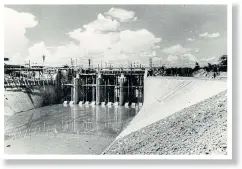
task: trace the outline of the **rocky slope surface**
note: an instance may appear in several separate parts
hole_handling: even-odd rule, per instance
[[[216,154],[223,155],[227,154],[227,90],[217,95],[175,113],[161,120],[130,134],[113,142],[102,154],[147,154],[178,155],[207,155]]]

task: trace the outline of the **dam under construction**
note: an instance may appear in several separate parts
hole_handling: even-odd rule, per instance
[[[107,70],[96,72],[85,72],[77,73],[75,78],[73,78],[73,84],[63,84],[67,87],[64,90],[69,87],[71,88],[71,99],[73,102],[73,104],[89,104],[89,103],[98,105],[102,104],[103,105],[109,104],[109,105],[113,104],[117,106],[130,106],[130,105],[134,107],[138,106],[142,106],[143,100],[143,90],[144,70],[140,69],[128,69],[124,70]],[[66,91],[63,96],[65,97],[67,96]]]
[[[222,72],[216,79],[207,77],[192,77],[188,74],[179,74],[178,69],[169,69],[170,74],[164,75],[164,70],[159,67],[134,67],[122,68],[90,68],[83,69],[71,67],[57,67],[35,68],[17,68],[9,67],[5,69],[4,93],[5,141],[5,152],[8,154],[127,154],[138,153],[147,154],[151,151],[155,154],[161,151],[147,150],[142,148],[154,143],[155,140],[147,142],[145,136],[149,136],[147,132],[151,133],[158,130],[150,127],[155,125],[161,121],[171,121],[172,117],[181,118],[186,115],[176,115],[180,111],[188,109],[194,106],[198,107],[202,104],[207,104],[208,108],[212,105],[205,100],[215,97],[215,107],[222,104],[221,108],[215,109],[213,113],[219,111],[224,111],[224,114],[219,113],[220,122],[225,126],[226,106],[226,77],[222,77]],[[209,114],[201,108],[193,110],[187,119],[200,118],[199,122],[214,116]],[[178,125],[176,121],[172,123],[163,122],[160,127],[168,125],[164,132],[168,132],[169,125]],[[181,125],[183,123],[191,127],[198,122],[191,121],[185,122],[183,118]],[[127,139],[137,143],[133,145],[127,141]],[[154,76],[156,71],[160,71],[160,75]],[[194,111],[198,111],[198,115],[194,115]],[[227,140],[219,140],[225,144]],[[205,127],[207,123],[199,124]],[[144,146],[136,147],[138,143]],[[147,133],[143,136],[139,132]],[[223,148],[220,153],[226,152]],[[194,129],[197,131],[203,131],[200,129]],[[125,144],[124,148],[119,146]],[[186,67],[184,69],[183,72],[187,71]],[[188,76],[183,78],[182,75]],[[170,151],[173,152],[172,146]],[[127,147],[134,147],[130,149]]]
[[[26,5],[4,4],[4,83],[4,155],[4,159],[143,159],[232,159],[232,123],[232,93],[232,64],[231,27],[231,5],[192,5],[186,4],[174,5],[102,4],[85,5],[80,4],[64,5],[33,4]],[[69,162],[58,162],[65,164]]]
[[[19,72],[19,77],[5,77],[4,84],[4,88],[7,90],[11,90],[24,88],[28,89],[42,87],[53,86],[55,88],[56,96],[56,103],[73,104],[79,104],[106,105],[106,104],[120,106],[142,106],[143,100],[143,84],[145,73],[145,68],[125,68],[114,69],[116,68],[99,70],[95,69],[82,69],[76,70],[73,68],[66,69],[50,68],[44,69],[46,70],[29,68],[24,72],[30,72],[28,76],[22,78],[18,69],[9,68],[10,69],[5,70],[12,73]]]
[[[140,68],[104,69],[100,70],[96,69],[52,68],[28,68],[24,70],[16,67],[5,69],[5,81],[4,85],[5,91],[4,95],[5,99],[4,103],[5,119],[5,142],[11,146],[4,149],[9,153],[38,153],[58,153],[77,154],[81,153],[86,154],[100,154],[117,136],[128,124],[138,112],[143,104],[144,83],[145,69]],[[66,141],[69,140],[72,144],[70,150],[62,149],[50,149],[56,141],[52,141],[61,137],[64,137]],[[44,147],[39,146],[39,141],[48,138],[52,138],[47,140]],[[80,146],[79,139],[86,139],[85,143]],[[20,140],[15,147],[16,143],[12,143],[13,140]],[[60,145],[67,146],[64,140]],[[49,148],[44,152],[45,146]],[[97,147],[97,142],[101,142]],[[24,147],[21,149],[16,147]],[[86,146],[90,148],[83,148]]]
[[[221,66],[217,69],[216,64],[211,72],[206,67],[202,68],[198,67],[198,63],[194,64],[194,68],[190,67],[176,67],[154,66],[151,59],[149,66],[131,64],[125,67],[101,66],[93,67],[89,58],[88,67],[74,66],[51,67],[47,66],[35,66],[5,65],[4,88],[4,124],[5,154],[112,154],[174,154],[196,154],[199,150],[203,154],[215,153],[222,154],[227,154],[227,140],[224,136],[227,130],[226,116],[227,112],[227,94],[226,75],[225,68]],[[213,140],[213,145],[202,147],[206,139]],[[193,146],[188,147],[181,144],[186,141]],[[177,137],[184,141],[176,140]],[[158,143],[165,146],[157,146]]]

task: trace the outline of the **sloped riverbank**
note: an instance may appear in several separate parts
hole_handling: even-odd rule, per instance
[[[41,107],[47,105],[56,103],[55,102],[56,95],[55,91],[55,87],[53,86],[44,86],[46,87],[41,86],[41,87],[22,88],[18,88],[6,89],[4,92],[4,115],[9,116],[10,116],[16,113],[22,112]]]
[[[119,139],[115,141],[105,150],[103,154],[149,154],[172,155],[205,155],[216,154],[223,155],[227,154],[227,91],[224,91],[216,95],[198,103],[173,114],[141,129]]]
[[[147,77],[144,82],[144,104],[139,112],[122,133],[117,137],[119,138],[123,137],[142,128],[160,120],[173,114],[174,113],[198,103],[206,99],[216,95],[221,92],[227,90],[227,85],[226,81],[222,80],[207,79],[188,77]]]

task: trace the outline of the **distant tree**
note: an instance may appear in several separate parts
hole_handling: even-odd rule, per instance
[[[227,55],[222,55],[219,59],[219,64],[222,65],[226,65],[227,67]]]
[[[208,63],[208,70],[206,71],[210,72],[213,68],[214,67],[210,64],[212,63]]]
[[[195,64],[194,71],[196,71],[200,69],[200,67],[197,61]]]
[[[213,72],[218,72],[218,67],[215,63],[213,66]]]
[[[163,65],[162,65],[161,70],[165,71],[164,70],[167,68]]]
[[[223,55],[219,58],[218,62],[220,63],[218,63],[219,69],[219,71],[227,71],[227,55]]]

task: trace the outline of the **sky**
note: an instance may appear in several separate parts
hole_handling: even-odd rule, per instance
[[[161,65],[161,64],[186,66],[193,65],[198,61],[200,64],[215,63],[221,55],[227,54],[227,7],[224,5],[5,5],[4,12],[4,20],[5,24],[4,35],[4,57],[9,57],[12,64],[23,64],[30,60],[31,64],[43,64],[43,55],[45,55],[45,65],[58,65],[70,64],[71,58],[78,64],[87,64],[87,60],[91,59],[93,64],[104,63],[104,62],[116,65],[133,63],[142,64],[148,64],[151,56],[154,64]]]

